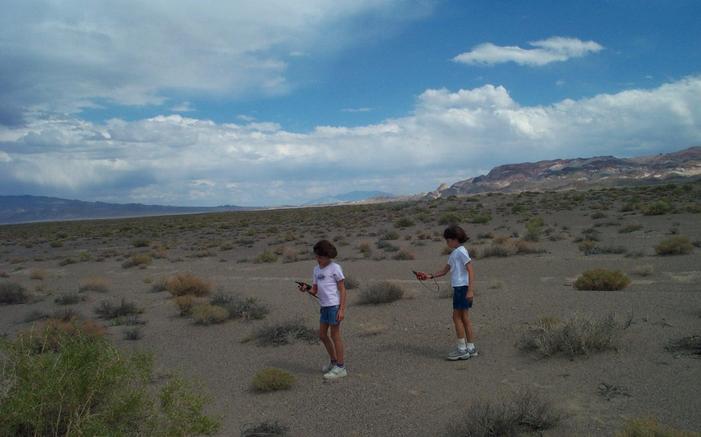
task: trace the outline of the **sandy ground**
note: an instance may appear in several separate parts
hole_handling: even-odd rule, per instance
[[[695,241],[701,240],[701,215],[688,213],[648,216],[620,213],[614,204],[603,219],[591,219],[590,203],[568,211],[540,211],[540,217],[563,238],[554,242],[545,236],[536,244],[544,253],[474,260],[476,303],[471,311],[480,357],[451,363],[444,357],[454,345],[450,299],[442,298],[413,279],[411,269],[436,271],[446,262],[441,239],[422,240],[423,246],[414,245],[420,232],[441,232],[444,226],[432,221],[397,230],[401,238],[391,243],[414,252],[415,260],[363,259],[355,246],[364,241],[372,243],[374,256],[384,252],[373,247],[382,229],[395,229],[386,217],[371,217],[365,222],[323,223],[319,232],[295,227],[294,218],[277,226],[296,231],[297,240],[284,244],[306,253],[321,234],[344,235],[347,245],[339,245],[339,261],[345,272],[365,286],[375,281],[394,280],[406,290],[405,299],[376,307],[356,304],[358,290],[349,290],[349,304],[343,328],[349,378],[326,383],[319,369],[327,360],[322,344],[295,343],[278,347],[260,347],[244,340],[261,327],[301,318],[310,328],[318,325],[317,301],[296,291],[293,280],[309,280],[314,263],[308,255],[298,262],[247,263],[266,248],[281,245],[271,236],[224,251],[211,248],[211,256],[191,257],[193,243],[230,241],[233,230],[214,227],[167,234],[167,255],[144,268],[122,268],[123,256],[135,251],[131,238],[117,233],[105,238],[71,238],[61,247],[49,247],[51,225],[0,227],[3,237],[0,270],[35,293],[36,303],[0,306],[0,332],[12,335],[31,326],[23,320],[33,310],[50,312],[58,308],[52,298],[60,293],[77,291],[80,280],[94,275],[106,278],[112,283],[108,293],[87,292],[87,301],[71,306],[85,316],[95,318],[94,307],[102,300],[128,299],[143,308],[143,339],[135,341],[124,340],[121,326],[108,327],[109,334],[122,349],[153,351],[160,373],[178,372],[198,382],[211,399],[208,411],[223,418],[222,436],[238,435],[243,424],[279,420],[295,436],[440,435],[476,401],[501,399],[528,388],[548,398],[563,416],[559,425],[544,435],[610,435],[621,429],[627,418],[654,417],[661,423],[688,430],[701,430],[701,359],[668,352],[665,348],[672,339],[701,334],[701,252],[697,247],[689,255],[656,257],[653,246],[673,232]],[[529,324],[544,316],[602,318],[610,313],[622,322],[633,319],[617,340],[617,350],[571,359],[559,356],[543,358],[524,353],[515,346]],[[261,321],[233,321],[202,327],[179,315],[168,292],[151,293],[148,281],[180,272],[191,272],[214,283],[219,291],[257,297],[271,308],[270,314]],[[491,243],[479,234],[507,235],[525,230],[521,217],[495,212],[503,198],[484,198],[484,205],[494,213],[489,224],[464,225],[473,239],[466,245],[478,251]],[[583,271],[599,267],[620,270],[632,277],[632,284],[622,291],[577,291],[571,284]],[[296,383],[290,391],[259,394],[249,388],[254,374],[265,367],[278,367],[295,375]],[[639,256],[627,257],[622,254],[582,255],[573,239],[599,222],[600,245],[620,245]],[[59,267],[58,260],[85,251],[95,254],[111,250],[121,255],[98,262],[91,260]],[[617,385],[629,394],[608,400],[599,393],[600,384]],[[622,234],[617,229],[633,222],[643,226],[639,231]],[[90,222],[92,227],[118,228],[120,221]],[[642,266],[652,266],[649,277],[632,273]],[[44,273],[44,280],[30,279],[37,269]],[[314,209],[308,212],[324,218],[324,210]],[[38,240],[25,246],[21,242],[33,238]],[[147,219],[150,227],[159,219]]]

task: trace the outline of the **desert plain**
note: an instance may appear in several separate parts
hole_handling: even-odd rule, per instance
[[[556,192],[493,193],[470,196],[381,203],[110,220],[74,221],[0,226],[0,283],[20,285],[30,297],[23,303],[0,304],[0,333],[10,339],[57,314],[90,319],[106,326],[107,335],[123,352],[147,351],[153,354],[158,375],[181,374],[209,397],[206,412],[221,419],[220,436],[240,435],[255,424],[277,424],[292,436],[411,436],[460,435],[460,426],[479,405],[498,405],[527,390],[545,400],[558,419],[553,426],[533,432],[544,435],[616,435],[630,419],[653,418],[666,426],[688,431],[701,431],[701,350],[701,182]],[[319,305],[312,297],[296,291],[294,280],[309,282],[315,262],[311,246],[320,239],[330,239],[339,250],[338,260],[350,282],[346,319],[342,324],[349,377],[325,382],[319,369],[327,360],[322,344],[312,339],[290,339],[288,344],[274,345],[255,338],[262,330],[292,322],[317,330]],[[418,283],[411,270],[436,271],[448,260],[442,230],[454,221],[466,229],[476,277],[474,307],[470,310],[479,357],[451,363],[444,358],[455,343],[448,281]],[[193,315],[184,314],[170,291],[157,285],[188,272],[211,286],[210,294],[193,299],[195,304],[233,296],[251,298],[268,313],[199,323]],[[527,345],[534,335],[574,320],[594,322],[609,320],[607,344],[577,352],[545,351]],[[574,287],[579,276],[593,268],[620,272],[630,280],[621,290],[590,290]],[[251,386],[257,372],[270,367],[283,370],[295,378],[289,389],[260,393]],[[380,304],[361,304],[363,292],[386,281],[402,288],[403,298]],[[109,320],[95,312],[104,301],[116,306],[125,301],[138,309],[138,316]]]

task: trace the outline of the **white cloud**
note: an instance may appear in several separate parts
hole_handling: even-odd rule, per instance
[[[175,91],[180,95],[215,96],[220,99],[254,95],[276,95],[287,92],[296,85],[287,77],[288,62],[304,62],[304,58],[289,54],[326,54],[382,35],[379,31],[422,16],[430,11],[430,4],[418,6],[407,0],[310,0],[291,2],[284,0],[257,2],[209,1],[205,8],[200,2],[183,0],[152,2],[146,8],[142,1],[99,2],[38,0],[33,2],[12,1],[4,5],[0,20],[0,99],[0,124],[11,125],[29,113],[75,113],[81,109],[115,104],[128,105],[160,105],[169,100],[167,93]],[[371,17],[383,23],[375,33],[366,29],[358,36],[363,17]]]
[[[560,62],[598,52],[603,50],[603,46],[593,41],[583,41],[576,38],[552,37],[544,40],[529,42],[531,49],[526,49],[515,46],[498,46],[489,42],[476,46],[470,51],[454,56],[453,61],[458,63],[492,65],[500,63],[513,62],[521,65],[532,66],[542,66],[554,62]]]
[[[323,195],[358,189],[377,189],[401,194],[432,190],[440,181],[453,181],[499,164],[563,157],[609,155],[627,156],[670,151],[701,143],[701,76],[693,76],[652,89],[635,89],[578,100],[567,99],[547,106],[521,106],[503,86],[488,85],[467,90],[430,89],[421,94],[411,115],[360,127],[319,126],[307,133],[292,133],[273,123],[224,124],[177,115],[161,116],[131,122],[115,119],[99,125],[72,117],[35,122],[14,134],[7,133],[0,142],[0,147],[13,161],[0,159],[0,185],[7,187],[19,184],[59,193],[64,191],[110,200],[181,204],[295,204]]]
[[[186,112],[191,112],[195,110],[188,101],[186,101],[178,104],[170,108],[171,111],[179,113]]]
[[[342,107],[341,112],[354,113],[359,113],[368,112],[372,111],[372,108],[368,107],[360,107],[358,108],[343,108]]]

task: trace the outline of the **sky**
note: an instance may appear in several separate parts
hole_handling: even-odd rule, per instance
[[[496,165],[552,159],[610,155],[625,157],[666,153],[701,144],[701,2],[695,0],[525,1],[511,0],[303,0],[291,1],[157,0],[144,1],[4,0],[0,22],[0,195],[43,195],[91,201],[199,206],[231,205],[254,206],[294,205],[349,191],[377,190],[402,195],[432,191],[443,181],[449,184],[485,173]]]

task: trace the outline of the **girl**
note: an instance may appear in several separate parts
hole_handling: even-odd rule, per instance
[[[334,245],[326,240],[321,240],[314,245],[313,249],[318,265],[314,267],[312,287],[307,284],[298,284],[299,291],[308,292],[318,297],[320,305],[320,327],[319,332],[320,338],[328,353],[330,360],[329,364],[322,368],[325,379],[335,379],[347,376],[347,370],[344,365],[344,351],[340,328],[340,323],[344,319],[346,304],[346,292],[344,284],[344,276],[340,265],[331,260],[337,256],[337,251]]]
[[[447,360],[462,360],[477,356],[478,352],[473,342],[473,334],[471,322],[469,318],[469,309],[472,305],[474,294],[474,274],[470,256],[463,245],[468,239],[466,233],[460,226],[452,225],[445,229],[444,236],[447,245],[452,251],[445,266],[436,273],[430,274],[423,272],[417,272],[416,275],[419,280],[431,279],[451,273],[451,284],[453,288],[453,312],[452,317],[457,337],[457,348],[447,355]]]

